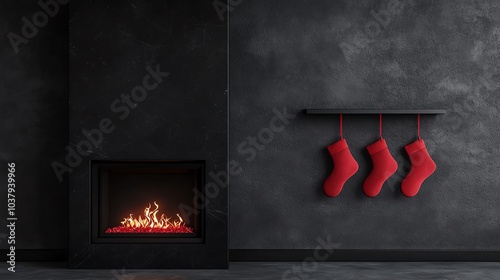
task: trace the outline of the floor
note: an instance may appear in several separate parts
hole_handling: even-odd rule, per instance
[[[500,279],[500,263],[385,263],[375,263],[369,262],[357,263],[340,262],[336,263],[319,263],[317,266],[313,265],[304,267],[302,263],[231,263],[230,270],[130,270],[120,269],[112,270],[108,269],[92,270],[72,270],[66,269],[66,263],[16,263],[16,273],[8,272],[6,263],[0,264],[0,279],[26,279],[41,280],[45,279],[58,280],[81,280],[85,279],[100,280],[174,280],[229,279],[288,279],[292,280],[321,279],[433,279]]]

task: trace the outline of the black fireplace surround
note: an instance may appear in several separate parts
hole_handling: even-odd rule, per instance
[[[89,196],[78,199],[88,201],[88,211],[81,211],[81,216],[71,217],[70,222],[70,248],[69,267],[74,268],[227,268],[227,239],[210,237],[227,234],[226,226],[206,225],[205,214],[209,205],[203,204],[206,173],[204,160],[177,161],[155,160],[89,160]],[[126,224],[132,220],[132,226]],[[137,224],[138,220],[145,224]],[[146,221],[146,215],[151,218]]]

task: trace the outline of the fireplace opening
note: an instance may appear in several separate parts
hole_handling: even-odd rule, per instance
[[[91,185],[92,209],[91,230],[93,243],[202,243],[204,234],[204,210],[197,207],[198,196],[203,192],[204,172],[204,161],[91,161]]]

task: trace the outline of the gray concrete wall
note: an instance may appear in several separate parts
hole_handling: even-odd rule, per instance
[[[343,249],[500,249],[500,226],[499,147],[500,127],[498,108],[500,104],[500,1],[397,1],[389,20],[383,18],[379,24],[374,15],[388,9],[388,1],[321,1],[276,0],[272,1],[245,1],[234,7],[230,22],[231,99],[230,104],[230,158],[242,164],[243,172],[231,178],[230,196],[231,222],[231,249],[303,249],[316,247],[316,237],[328,236]],[[408,159],[403,147],[416,139],[416,116],[388,116],[384,118],[384,134],[393,155],[399,164],[398,173],[383,188],[378,197],[371,200],[362,194],[361,186],[371,169],[371,160],[364,147],[378,139],[378,116],[344,116],[344,134],[360,167],[359,171],[348,181],[339,197],[330,199],[322,193],[322,183],[331,171],[333,164],[326,149],[327,145],[338,139],[338,118],[334,116],[304,116],[299,112],[305,108],[394,109],[447,109],[448,114],[440,116],[423,116],[422,121],[422,134],[438,170],[425,182],[419,194],[413,198],[403,198],[399,188],[401,180],[408,172]],[[248,137],[257,137],[261,130],[268,127],[274,115],[273,108],[285,108],[296,115],[282,132],[275,132],[272,140],[253,155]]]

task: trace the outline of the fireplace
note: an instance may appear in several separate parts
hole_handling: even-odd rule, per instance
[[[133,161],[126,162],[120,161],[91,161],[92,243],[202,243],[204,235],[204,208],[197,208],[198,194],[203,194],[204,170],[204,161],[177,161],[155,162]]]
[[[215,186],[215,181],[206,170],[207,160],[89,160],[88,174],[83,170],[80,176],[71,175],[81,180],[70,186],[70,217],[69,268],[228,268],[227,220],[227,196],[223,184],[217,197],[205,191]]]

